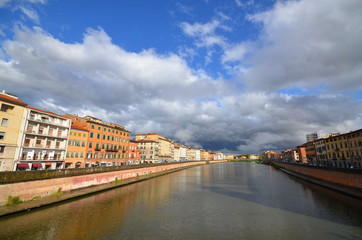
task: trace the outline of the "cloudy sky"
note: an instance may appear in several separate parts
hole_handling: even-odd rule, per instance
[[[264,150],[278,151],[304,143],[306,133],[317,132],[321,135],[337,132],[345,132],[362,128],[362,0],[298,0],[289,1],[263,0],[125,0],[121,1],[101,0],[0,0],[0,89],[16,94],[31,106],[62,114],[69,113],[81,116],[90,115],[125,126],[132,134],[154,132],[163,134],[177,141],[191,146],[234,153],[258,153]]]

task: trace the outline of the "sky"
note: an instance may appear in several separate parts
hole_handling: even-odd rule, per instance
[[[133,134],[156,132],[189,146],[228,153],[259,153],[266,150],[280,151],[303,144],[306,140],[306,134],[316,132],[321,136],[338,132],[342,133],[362,128],[362,0],[226,0],[76,0],[0,0],[0,88],[16,95],[31,106],[61,114],[77,114],[82,117],[89,115],[124,126]]]

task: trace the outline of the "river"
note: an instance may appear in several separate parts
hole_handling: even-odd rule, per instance
[[[195,239],[257,239],[280,240],[284,239],[301,240],[307,239],[330,240],[336,239],[347,240],[362,239],[362,201],[295,178],[266,165],[236,162],[230,163],[212,164],[188,169],[134,184],[28,212],[0,218],[0,239],[52,240],[89,239],[100,240],[107,239],[180,239],[184,240]]]

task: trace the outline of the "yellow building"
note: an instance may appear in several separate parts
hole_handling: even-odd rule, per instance
[[[235,156],[232,154],[227,154],[226,157],[227,160],[233,160]]]
[[[146,139],[156,141],[160,144],[157,145],[159,146],[158,157],[161,162],[166,161],[173,161],[174,159],[174,145],[172,140],[160,134],[154,133],[149,133],[145,134],[136,134],[136,136],[135,140],[137,141]]]
[[[12,171],[14,167],[14,162],[15,158],[17,158],[19,150],[19,136],[23,121],[24,108],[27,104],[19,100],[17,96],[6,93],[3,91],[0,95],[0,159],[0,171]]]
[[[202,161],[209,160],[209,154],[206,150],[202,149],[200,149],[200,158]]]
[[[328,161],[332,166],[337,167],[347,167],[351,161],[351,157],[349,151],[349,146],[348,141],[347,134],[335,134],[331,135],[325,139],[325,144],[327,153],[327,157]]]

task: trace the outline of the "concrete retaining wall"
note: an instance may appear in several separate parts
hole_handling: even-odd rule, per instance
[[[163,172],[196,165],[205,164],[207,161],[200,161],[198,162],[192,162],[178,163],[165,165],[151,166],[143,168],[125,170],[84,175],[50,179],[7,184],[0,185],[0,205],[5,205],[9,196],[17,196],[24,201],[53,195],[60,191],[69,191],[88,187],[98,185],[109,183],[113,181],[123,180],[133,178],[135,178],[155,173]]]
[[[290,164],[279,162],[273,162],[273,164],[285,170],[285,172],[304,179],[318,184],[356,197],[362,198],[362,173],[355,173],[347,171],[329,169],[315,168],[317,167],[299,165],[297,164]]]

